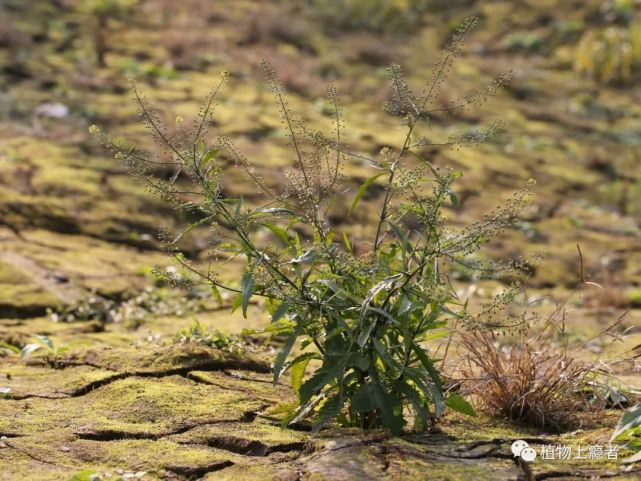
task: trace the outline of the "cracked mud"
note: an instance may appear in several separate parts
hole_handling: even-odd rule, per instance
[[[269,366],[257,356],[239,356],[204,347],[153,346],[134,349],[105,347],[74,352],[60,361],[55,369],[35,359],[27,363],[10,360],[1,369],[3,384],[12,388],[12,394],[0,400],[0,451],[4,466],[0,479],[63,480],[88,467],[99,473],[137,473],[145,480],[259,480],[290,481],[409,480],[521,480],[638,479],[640,473],[629,468],[626,473],[617,466],[517,464],[508,450],[513,439],[522,438],[533,444],[556,443],[560,438],[528,435],[502,426],[487,430],[488,437],[457,419],[445,420],[439,432],[391,438],[382,432],[364,434],[349,430],[329,430],[316,437],[303,430],[283,429],[268,414],[269,408],[292,398],[288,386],[270,384]],[[504,430],[505,437],[489,437],[499,429]]]

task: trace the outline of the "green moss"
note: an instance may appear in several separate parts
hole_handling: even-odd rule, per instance
[[[242,352],[236,352],[232,353],[208,347],[200,344],[190,343],[186,344],[172,344],[160,347],[151,345],[144,348],[111,348],[107,346],[83,351],[70,356],[76,362],[86,362],[96,366],[123,373],[161,374],[171,369],[197,370],[205,368],[221,370],[228,368],[252,368],[258,371],[268,372],[269,367],[265,360],[261,359],[259,354],[253,355]]]
[[[268,448],[276,446],[282,446],[293,445],[301,443],[312,442],[309,434],[302,432],[276,426],[257,420],[251,423],[218,423],[210,425],[198,427],[185,433],[174,436],[171,439],[177,442],[182,443],[207,444],[212,440],[223,438],[232,438],[245,441],[253,441],[262,443]]]
[[[4,366],[3,372],[8,379],[2,384],[12,389],[12,393],[15,397],[30,396],[49,397],[54,398],[67,396],[89,384],[112,377],[114,373],[110,371],[98,369],[87,366],[79,366],[73,369],[53,370],[49,367],[33,366],[28,365],[24,362],[18,362]]]
[[[127,440],[102,442],[97,441],[77,440],[70,445],[72,456],[85,462],[106,464],[112,466],[130,466],[140,470],[158,473],[175,470],[176,466],[183,466],[195,469],[216,463],[228,461],[239,461],[241,457],[232,453],[215,449],[195,446],[187,446],[164,440],[151,441],[147,440]]]
[[[243,465],[232,466],[221,471],[210,473],[201,480],[203,481],[235,481],[239,480],[248,481],[287,481],[297,479],[298,474],[295,468],[280,464],[278,466],[268,465],[249,466]]]
[[[3,311],[3,317],[13,317],[22,316],[23,311],[32,315],[37,315],[43,312],[46,308],[59,305],[60,301],[40,286],[27,282],[19,284],[4,284],[0,283],[0,303]]]
[[[68,467],[43,463],[39,463],[26,454],[17,450],[9,448],[2,448],[2,457],[0,460],[0,467],[2,470],[2,475],[5,479],[10,480],[27,479],[35,481],[43,481],[66,480],[70,478],[74,473],[80,470],[72,466]]]
[[[408,479],[450,481],[466,481],[472,479],[480,481],[495,481],[501,479],[516,479],[521,472],[511,463],[506,461],[500,461],[468,462],[462,461],[455,463],[434,461],[426,462],[418,460],[408,460],[404,456],[397,459],[391,458],[387,473],[389,479],[401,481]]]
[[[219,372],[208,372],[194,371],[189,374],[193,379],[224,388],[237,390],[240,392],[251,392],[253,395],[270,403],[277,404],[294,401],[294,395],[292,389],[283,381],[276,386],[272,384],[273,375],[269,374],[261,375],[254,373],[235,372],[232,376],[226,375]]]
[[[145,433],[164,433],[185,425],[240,419],[247,413],[260,410],[261,402],[234,391],[227,391],[197,384],[176,376],[155,380],[131,378],[118,381],[87,396],[84,402],[91,402],[91,410],[78,416],[84,426],[89,426],[93,429]]]

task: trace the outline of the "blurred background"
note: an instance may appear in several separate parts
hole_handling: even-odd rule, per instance
[[[135,182],[87,131],[90,124],[143,148],[156,149],[140,120],[130,94],[128,79],[134,79],[170,126],[178,116],[189,122],[223,69],[232,74],[210,126],[211,137],[230,136],[266,179],[275,184],[293,160],[273,100],[257,65],[263,57],[271,61],[290,93],[291,108],[316,128],[330,128],[324,93],[330,83],[341,93],[347,126],[346,140],[354,151],[375,155],[385,146],[398,146],[404,133],[398,119],[385,114],[380,106],[389,96],[385,68],[392,62],[401,64],[417,91],[425,83],[443,45],[466,16],[478,16],[479,24],[444,85],[438,99],[443,108],[510,68],[516,72],[510,85],[475,110],[434,117],[429,136],[435,143],[501,119],[507,124],[502,134],[475,148],[445,151],[427,149],[424,153],[436,163],[453,166],[465,174],[457,186],[461,207],[448,213],[452,221],[461,225],[491,210],[532,177],[538,182],[535,197],[521,221],[485,251],[489,257],[511,259],[541,251],[549,254],[528,282],[531,289],[561,297],[578,285],[580,268],[576,245],[581,244],[586,274],[604,288],[589,290],[575,302],[597,317],[605,313],[610,321],[613,310],[632,309],[631,319],[640,319],[641,302],[641,2],[633,0],[303,0],[277,1],[214,0],[0,0],[0,317],[20,319],[47,315],[87,318],[112,315],[125,304],[128,319],[155,309],[177,316],[192,308],[193,299],[179,302],[154,292],[153,265],[168,263],[156,237],[160,224],[175,229],[185,220]],[[369,230],[362,226],[381,200],[380,189],[370,190],[363,209],[348,218],[339,211],[331,221],[348,229],[356,242],[366,240]],[[256,190],[228,164],[228,191],[253,199]],[[355,188],[371,174],[367,166],[354,161],[346,165],[347,185]],[[195,235],[187,253],[197,260],[204,245]],[[239,331],[225,310],[223,328]],[[222,266],[222,276],[234,274],[234,263]],[[471,283],[468,290],[482,296],[484,290]]]

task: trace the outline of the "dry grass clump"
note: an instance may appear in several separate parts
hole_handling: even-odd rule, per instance
[[[587,407],[586,399],[579,395],[580,388],[594,371],[594,366],[576,361],[549,343],[549,328],[534,337],[524,337],[510,346],[501,345],[494,334],[485,332],[461,333],[461,344],[467,352],[467,367],[463,370],[466,381],[464,388],[468,393],[476,396],[481,408],[495,415],[505,416],[509,419],[534,427],[555,431],[571,428],[577,421],[576,413]]]

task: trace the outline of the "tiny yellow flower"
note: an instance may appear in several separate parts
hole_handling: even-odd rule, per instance
[[[100,128],[94,124],[92,124],[89,128],[89,132],[94,135],[99,133],[100,132]]]

